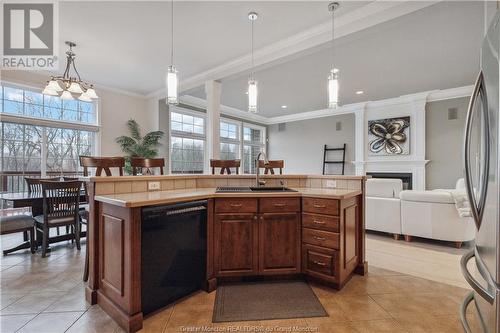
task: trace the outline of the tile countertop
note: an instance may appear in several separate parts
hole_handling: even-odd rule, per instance
[[[223,175],[218,174],[214,175],[202,174],[195,174],[191,175],[149,175],[127,176],[104,176],[80,177],[80,180],[84,181],[101,182],[130,181],[139,180],[148,181],[184,179],[218,179],[222,178],[233,179],[255,179],[256,175],[255,174]],[[261,174],[260,177],[264,179],[290,179],[309,178],[328,179],[333,178],[345,180],[358,180],[370,178],[370,176],[340,175],[316,175],[284,174],[280,175],[280,174],[269,175]]]
[[[282,192],[260,193],[253,192],[239,193],[216,193],[214,188],[199,188],[197,189],[185,189],[179,190],[157,191],[135,193],[119,194],[101,195],[95,196],[95,200],[114,205],[124,207],[138,207],[162,204],[170,204],[179,202],[205,199],[217,197],[217,198],[232,197],[309,197],[339,199],[344,199],[356,196],[362,194],[361,190],[339,189],[313,188],[294,188],[299,192]]]

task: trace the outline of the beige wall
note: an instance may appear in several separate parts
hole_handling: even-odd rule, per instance
[[[354,114],[345,114],[336,116],[286,123],[286,127],[284,131],[279,131],[278,125],[274,125],[268,126],[268,147],[269,159],[281,159],[285,160],[285,168],[284,172],[288,174],[321,174],[323,165],[323,148],[325,144],[341,147],[345,143],[347,144],[346,157],[346,169],[345,174],[350,175],[354,174],[354,168],[351,162],[354,158],[355,141],[354,120]],[[336,122],[341,122],[341,130],[337,132],[336,127]],[[332,167],[331,173],[339,171],[338,167]],[[331,155],[331,159],[337,159],[338,155]]]
[[[120,148],[115,142],[115,138],[121,135],[128,133],[126,126],[127,119],[135,119],[145,132],[156,129],[158,125],[158,104],[153,102],[153,99],[147,99],[139,95],[135,95],[121,92],[109,89],[101,88],[97,85],[96,88],[97,92],[100,97],[98,107],[101,128],[100,133],[100,155],[107,156],[122,155]],[[16,83],[42,89],[48,77],[38,72],[24,71],[1,71],[1,80],[12,83]]]
[[[427,103],[426,108],[426,159],[431,161],[426,165],[426,189],[447,188],[454,188],[457,180],[463,177],[462,164],[462,152],[464,128],[469,98],[458,98]],[[457,113],[458,119],[452,120],[448,120],[448,109],[457,107]]]

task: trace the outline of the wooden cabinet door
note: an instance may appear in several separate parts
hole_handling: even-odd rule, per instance
[[[215,268],[217,276],[227,276],[250,275],[258,273],[258,220],[256,214],[249,213],[247,214],[215,214],[215,220],[214,229],[215,227],[214,262]]]
[[[281,274],[300,273],[300,215],[299,213],[264,213],[259,216],[259,270],[261,274]]]

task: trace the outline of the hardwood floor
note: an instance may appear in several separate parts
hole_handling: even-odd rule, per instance
[[[330,317],[234,323],[211,323],[215,292],[209,294],[200,291],[145,319],[143,332],[187,332],[191,328],[205,327],[205,331],[216,330],[223,332],[279,330],[291,328],[328,333],[424,332],[455,333],[461,331],[458,315],[458,305],[468,291],[462,288],[434,281],[428,271],[429,279],[411,276],[424,271],[425,263],[445,263],[447,270],[435,275],[447,281],[455,281],[457,277],[445,274],[455,272],[453,267],[461,251],[428,244],[396,242],[390,237],[369,235],[367,240],[369,267],[368,276],[356,276],[340,291],[312,284],[314,290]],[[124,332],[97,306],[89,307],[84,298],[84,285],[81,279],[83,268],[85,246],[80,253],[69,243],[64,242],[54,246],[48,258],[42,258],[39,252],[35,255],[22,251],[0,258],[0,329],[2,333],[19,332],[56,333],[60,332],[83,333],[108,333]],[[7,235],[0,238],[3,249],[21,241],[21,235]],[[377,267],[377,265],[389,266],[392,261],[393,271]],[[419,269],[410,269],[412,263],[420,263]]]
[[[388,234],[372,233],[366,233],[366,242],[367,260],[370,266],[375,266],[398,272],[460,287],[468,288],[468,285],[463,276],[460,269],[460,260],[463,254],[467,252],[472,247],[472,243],[464,243],[461,249],[455,248],[453,242],[443,242],[423,239],[413,237],[411,242],[407,242],[402,239],[396,240]],[[470,271],[474,271],[474,267],[470,267]]]

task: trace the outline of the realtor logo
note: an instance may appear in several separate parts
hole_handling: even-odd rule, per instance
[[[57,43],[56,34],[57,3],[48,1],[32,3],[8,1],[2,5],[3,31],[3,48],[2,69],[56,69],[56,47]]]

